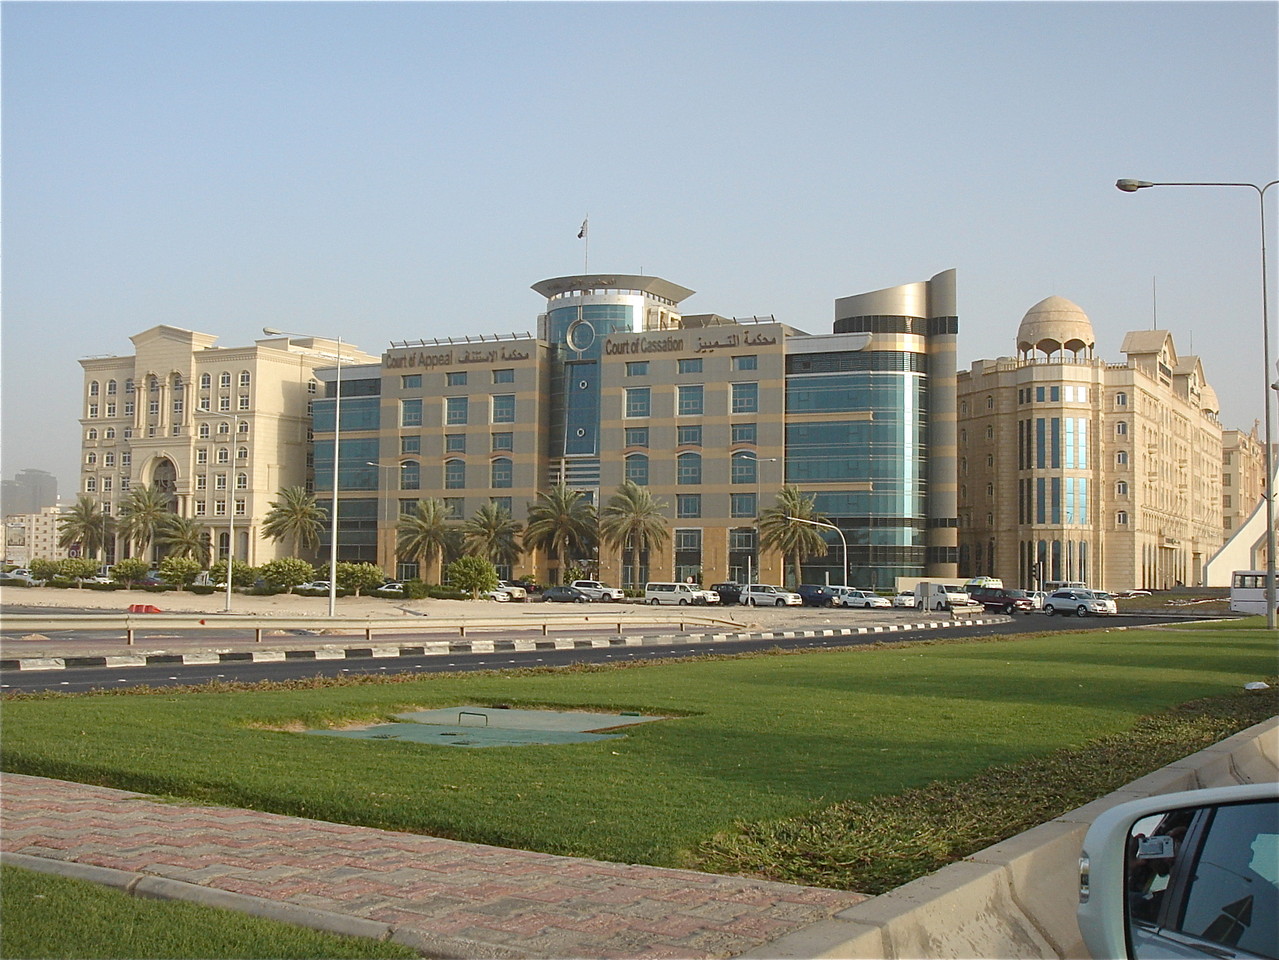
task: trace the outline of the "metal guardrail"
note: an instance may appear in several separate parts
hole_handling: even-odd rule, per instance
[[[540,629],[542,636],[547,636],[549,628],[590,625],[613,626],[620,636],[626,627],[678,624],[681,631],[689,624],[730,626],[739,629],[743,626],[735,621],[673,612],[671,616],[639,615],[624,618],[614,615],[540,616],[517,619],[499,618],[440,619],[408,616],[393,618],[266,617],[255,615],[217,614],[58,614],[9,614],[0,619],[0,629],[25,631],[98,630],[119,629],[124,632],[127,645],[133,645],[136,631],[142,629],[179,629],[197,631],[234,628],[255,630],[255,642],[262,643],[263,633],[291,630],[322,630],[335,633],[363,632],[366,640],[371,641],[375,630],[436,632],[458,630],[458,637],[465,637],[468,630],[515,629],[521,630]]]

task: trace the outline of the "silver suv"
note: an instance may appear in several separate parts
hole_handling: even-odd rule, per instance
[[[586,594],[592,601],[622,601],[625,597],[624,590],[611,587],[599,581],[583,580],[575,580],[570,585]]]
[[[772,606],[800,606],[804,602],[800,594],[787,591],[780,587],[763,584],[749,584],[742,590],[739,602],[744,605],[757,606],[761,605]]]

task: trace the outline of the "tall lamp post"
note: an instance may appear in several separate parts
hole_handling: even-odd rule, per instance
[[[382,464],[372,461],[366,461],[366,464],[381,470],[393,471],[398,468],[398,464]],[[382,511],[379,506],[380,519],[390,520],[390,510]],[[387,495],[386,499],[389,501],[390,483],[388,478]],[[379,480],[379,500],[381,500],[382,491],[380,487],[380,478]],[[394,531],[392,531],[392,543],[394,543]],[[394,554],[392,554],[392,561],[394,561]],[[394,575],[394,569],[391,574]]]
[[[235,546],[234,537],[234,523],[235,507],[234,494],[235,488],[233,479],[235,471],[233,465],[228,478],[227,497],[228,539],[228,550],[226,574],[226,589],[224,613],[232,613],[233,560]],[[234,425],[238,425],[238,416],[226,417],[214,413],[215,418],[227,421]],[[233,451],[237,435],[233,428],[228,438]],[[229,461],[234,465],[235,459],[232,455]]]
[[[848,559],[846,538],[842,530],[838,527],[832,524],[807,519],[788,515],[787,519],[798,522],[823,528],[835,530],[839,536],[841,541],[843,553],[842,585],[847,586]]]
[[[336,360],[333,457],[330,560],[329,567],[329,601],[328,616],[336,617],[338,521],[339,442],[340,438],[341,366],[343,341],[340,336],[334,339],[338,347]],[[269,336],[277,336],[309,338],[302,334],[288,332],[264,326],[263,333]]]
[[[779,462],[780,458],[773,457],[767,458],[762,458],[750,451],[742,451],[743,455],[747,456],[756,463],[756,487],[755,552],[756,575],[761,577],[762,557],[760,542],[759,518],[761,511],[761,496],[762,470],[758,464],[770,462]],[[748,583],[753,581],[748,570]]]
[[[1271,181],[1263,185],[1241,182],[1166,182],[1160,183],[1129,179],[1119,179],[1115,185],[1120,190],[1129,194],[1151,187],[1241,187],[1253,189],[1257,193],[1260,210],[1260,235],[1262,295],[1265,450],[1264,448],[1267,565],[1266,582],[1267,629],[1276,629],[1276,544],[1274,498],[1274,471],[1272,438],[1271,369],[1270,326],[1268,315],[1268,292],[1265,193],[1279,181]]]

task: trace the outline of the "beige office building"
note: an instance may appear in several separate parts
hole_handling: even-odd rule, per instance
[[[1242,526],[1262,502],[1265,486],[1264,443],[1257,435],[1255,424],[1251,431],[1233,429],[1223,430],[1222,489],[1223,530],[1227,539]]]
[[[1126,361],[1116,364],[1095,356],[1092,322],[1077,304],[1053,296],[1030,308],[1017,332],[1017,356],[978,361],[958,375],[960,566],[963,576],[994,575],[1011,585],[1031,587],[1050,581],[1078,580],[1100,589],[1162,588],[1203,582],[1204,566],[1223,543],[1222,437],[1216,397],[1196,356],[1180,356],[1167,330],[1130,331],[1120,347]]]
[[[60,531],[58,520],[63,514],[63,506],[57,505],[43,508],[36,513],[24,514],[12,514],[5,516],[5,563],[27,568],[33,559],[60,560],[70,556],[69,550],[59,545]]]
[[[732,319],[712,314],[685,315],[680,305],[693,291],[658,277],[611,274],[560,276],[533,285],[547,301],[533,334],[392,342],[380,365],[343,372],[339,486],[339,552],[343,559],[372,560],[403,577],[420,574],[415,559],[396,555],[397,517],[428,497],[442,499],[459,521],[495,501],[523,524],[538,493],[561,481],[599,506],[627,479],[647,488],[663,505],[671,536],[662,549],[641,557],[638,571],[613,547],[603,546],[596,557],[527,557],[508,573],[557,582],[567,563],[626,587],[652,579],[784,581],[782,557],[759,550],[756,519],[784,483],[796,484],[837,529],[824,531],[829,552],[804,564],[804,580],[892,588],[896,576],[955,576],[957,559],[954,373],[957,326],[953,270],[931,279],[837,300],[832,333],[811,334],[767,316]],[[332,486],[333,387],[314,407],[316,485],[323,502]]]
[[[81,493],[89,495],[113,516],[134,486],[147,483],[168,493],[175,513],[203,520],[210,529],[214,558],[227,556],[234,528],[235,559],[254,564],[292,554],[292,545],[263,539],[259,529],[279,489],[311,485],[309,405],[321,389],[315,370],[336,362],[366,363],[374,359],[353,347],[330,340],[273,336],[243,347],[217,347],[215,336],[160,324],[131,338],[135,353],[125,356],[93,357],[80,360],[84,373]],[[118,540],[107,547],[110,562],[127,555],[130,546]],[[157,546],[151,545],[146,557],[153,560]]]

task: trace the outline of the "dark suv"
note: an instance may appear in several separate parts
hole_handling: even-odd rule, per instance
[[[1032,613],[1035,603],[1025,591],[1015,589],[986,587],[970,587],[968,592],[971,599],[982,604],[986,609],[1011,614],[1015,612]]]
[[[834,604],[834,592],[828,586],[817,584],[800,584],[795,591],[801,596],[804,606],[826,607]]]
[[[726,605],[739,603],[742,589],[742,585],[735,582],[725,582],[711,585],[710,589],[718,593],[722,604]]]

